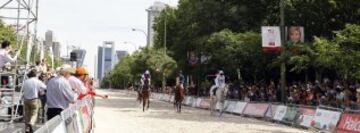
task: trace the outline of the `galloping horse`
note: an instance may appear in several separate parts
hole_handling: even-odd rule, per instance
[[[220,86],[217,90],[216,89],[215,96],[211,90],[210,91],[210,109],[211,115],[215,115],[213,114],[215,113],[217,104],[219,104],[220,108],[219,106],[219,112],[220,112],[219,116],[221,116],[224,110],[224,106],[225,100],[227,93],[228,89],[228,85],[222,85],[224,86]]]
[[[177,84],[179,85],[176,85],[175,90],[175,94],[174,107],[175,107],[177,112],[180,113],[181,113],[182,100],[183,102],[185,95],[184,89],[181,84]]]
[[[144,81],[144,84],[141,91],[141,95],[139,92],[140,102],[142,101],[143,103],[143,112],[145,112],[145,106],[147,110],[148,108],[149,110],[150,100],[149,101],[150,93],[150,81],[147,77]]]

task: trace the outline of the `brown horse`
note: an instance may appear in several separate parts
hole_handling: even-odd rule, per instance
[[[184,89],[182,85],[178,84],[177,86],[176,84],[175,91],[174,108],[175,107],[177,112],[180,113],[181,113],[181,106],[184,99],[185,95]]]
[[[145,106],[147,110],[148,108],[149,110],[150,100],[150,82],[148,78],[147,78],[144,80],[144,84],[141,91],[141,94],[139,94],[139,97],[141,97],[140,99],[140,103],[142,100],[143,106],[143,112],[145,112]]]

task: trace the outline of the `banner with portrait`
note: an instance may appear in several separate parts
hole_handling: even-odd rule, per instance
[[[303,43],[305,38],[304,39],[305,35],[304,32],[304,28],[300,26],[288,26],[290,27],[286,27],[286,32],[285,30],[287,42],[291,44],[299,43]]]
[[[263,51],[266,52],[280,52],[281,50],[281,40],[280,27],[276,26],[263,26],[261,30],[263,31],[261,32],[262,38],[262,43]]]

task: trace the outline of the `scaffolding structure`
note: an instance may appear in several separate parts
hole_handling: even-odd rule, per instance
[[[10,97],[8,100],[8,104],[0,103],[3,108],[9,108],[10,115],[0,115],[0,120],[7,116],[11,124],[13,121],[24,117],[19,113],[22,108],[19,108],[22,103],[22,83],[26,78],[26,73],[28,65],[30,62],[30,57],[32,50],[33,46],[44,45],[37,40],[37,28],[38,16],[39,0],[0,0],[0,19],[10,26],[15,29],[16,33],[16,50],[22,50],[24,45],[28,46],[26,50],[26,59],[18,59],[14,64],[16,65],[11,65],[11,68],[7,70],[3,69],[0,73],[0,78],[5,77],[9,77],[8,83],[12,84],[14,85],[0,85],[0,91],[2,94],[2,98],[4,94],[5,96]],[[13,79],[10,82],[10,78]]]

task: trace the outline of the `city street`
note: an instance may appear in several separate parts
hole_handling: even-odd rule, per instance
[[[306,131],[268,122],[266,122],[250,118],[247,118],[226,114],[222,118],[210,116],[208,110],[197,109],[193,108],[185,107],[181,114],[176,113],[173,108],[172,104],[159,101],[151,100],[150,111],[143,113],[139,105],[135,100],[135,97],[127,95],[118,91],[98,90],[99,93],[104,94],[110,94],[110,98],[106,100],[98,99],[96,100],[95,115],[95,132],[98,133],[241,133],[302,133]]]

